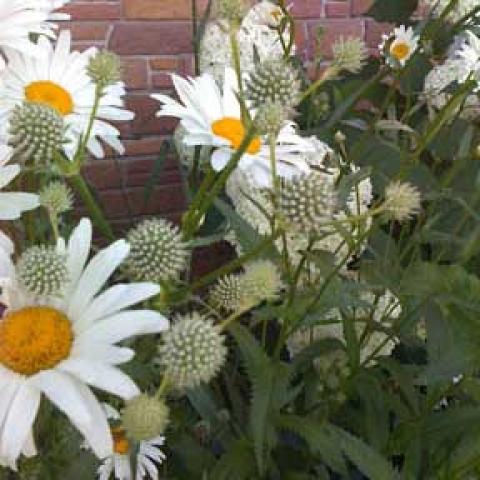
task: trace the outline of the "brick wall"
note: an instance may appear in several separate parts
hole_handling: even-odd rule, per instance
[[[92,161],[88,168],[88,175],[100,190],[108,215],[120,227],[128,226],[134,216],[162,213],[174,220],[178,219],[184,205],[179,172],[174,159],[168,160],[161,177],[156,184],[149,202],[145,206],[143,186],[149,178],[153,163],[158,154],[163,139],[171,132],[174,122],[168,119],[156,119],[154,113],[158,107],[157,103],[149,98],[150,92],[170,89],[169,72],[175,71],[184,74],[191,73],[192,68],[190,10],[190,0],[73,0],[67,9],[73,19],[67,26],[72,29],[76,46],[81,49],[91,45],[110,49],[121,55],[128,89],[128,107],[136,112],[136,119],[130,124],[121,126],[126,147],[126,156]],[[381,28],[369,19],[362,17],[371,0],[294,0],[293,13],[298,20],[297,29],[298,53],[307,60],[313,53],[316,28],[321,25],[326,31],[324,50],[325,56],[329,54],[329,43],[335,36],[354,34],[365,38],[371,47],[378,45]],[[205,6],[207,0],[197,0],[201,8]]]

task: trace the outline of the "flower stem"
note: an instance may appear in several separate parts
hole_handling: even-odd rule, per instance
[[[81,174],[80,173],[66,177],[72,186],[81,198],[89,213],[93,222],[103,236],[109,240],[114,240],[115,237],[102,209],[101,208],[94,197],[88,185]]]

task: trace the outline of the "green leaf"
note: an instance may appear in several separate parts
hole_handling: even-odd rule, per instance
[[[328,424],[328,430],[334,443],[335,442],[349,459],[371,480],[394,480],[398,478],[391,466],[390,462],[376,451],[366,444],[363,440],[332,424]]]
[[[152,170],[146,183],[144,189],[144,209],[148,204],[155,186],[158,182],[160,176],[163,170],[167,156],[170,150],[170,142],[166,140],[162,142],[160,152],[153,166]]]
[[[373,5],[367,13],[367,15],[372,17],[379,22],[388,22],[397,24],[401,24],[407,22],[418,7],[418,0],[376,0]]]
[[[301,437],[308,445],[312,452],[319,455],[323,461],[334,471],[346,477],[348,476],[348,468],[339,446],[334,440],[326,427],[326,424],[315,418],[304,417],[295,415],[282,415],[276,420],[279,427],[292,432]]]
[[[230,445],[228,449],[215,466],[215,467],[207,478],[214,480],[254,480],[256,478],[256,469],[254,452],[250,443],[245,437],[237,440]]]

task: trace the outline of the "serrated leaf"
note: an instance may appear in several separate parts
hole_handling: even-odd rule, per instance
[[[373,5],[367,13],[367,15],[372,17],[379,22],[387,22],[399,24],[405,23],[412,15],[418,7],[418,0],[376,0]]]

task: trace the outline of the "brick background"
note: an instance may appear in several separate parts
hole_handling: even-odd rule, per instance
[[[145,205],[143,186],[148,179],[162,142],[171,131],[175,123],[168,119],[156,119],[154,113],[158,107],[157,103],[149,98],[150,92],[170,90],[169,72],[175,71],[185,75],[192,72],[190,0],[73,0],[65,10],[72,15],[72,21],[61,27],[72,29],[76,47],[82,49],[92,45],[110,49],[121,55],[124,68],[124,76],[128,89],[127,106],[136,112],[136,119],[130,124],[121,126],[127,151],[124,157],[111,156],[103,160],[91,161],[86,173],[99,190],[109,216],[120,227],[127,227],[135,216],[161,213],[174,220],[178,219],[184,206],[180,174],[174,158],[167,161],[161,177],[155,184],[150,201]],[[314,53],[316,27],[321,26],[325,27],[326,35],[322,49],[328,57],[330,42],[337,36],[350,34],[361,36],[373,47],[377,45],[381,28],[363,15],[372,0],[294,0],[293,13],[298,20],[296,36],[299,54],[307,61]],[[207,0],[198,0],[199,7],[204,8]]]

